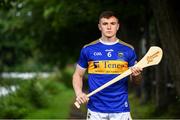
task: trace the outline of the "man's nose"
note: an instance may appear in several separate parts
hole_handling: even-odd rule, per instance
[[[109,23],[107,26],[108,29],[111,29],[111,25]]]

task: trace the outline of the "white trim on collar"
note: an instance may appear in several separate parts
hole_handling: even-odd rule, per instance
[[[119,42],[119,39],[118,39],[114,42],[104,42],[103,40],[99,39],[99,40],[102,44],[109,45],[113,45]]]
[[[82,67],[78,64],[75,66],[81,69],[86,70],[88,68],[84,68]]]

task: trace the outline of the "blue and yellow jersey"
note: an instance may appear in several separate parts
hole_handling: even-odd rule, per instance
[[[106,83],[125,71],[129,67],[134,65],[136,60],[136,55],[133,47],[130,45],[120,40],[118,40],[114,43],[110,44],[105,43],[100,40],[97,40],[93,42],[84,46],[81,51],[80,56],[78,63],[79,66],[88,70],[88,75],[89,93]],[[123,112],[128,112],[130,111],[128,99],[128,81],[127,77],[115,83],[90,97],[90,99],[88,103],[88,108],[93,111],[100,112],[108,113]]]

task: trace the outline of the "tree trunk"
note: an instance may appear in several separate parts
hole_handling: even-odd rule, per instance
[[[178,10],[179,9],[177,5],[178,5],[177,1],[173,0],[150,0],[150,4],[152,8],[156,22],[160,39],[163,49],[165,58],[167,58],[167,65],[170,72],[170,76],[173,81],[175,86],[176,86],[176,91],[179,96],[180,96],[180,74],[178,73],[180,69],[180,54],[179,50],[180,46],[180,42],[178,40],[180,37],[180,24],[178,21],[179,17],[180,18]]]

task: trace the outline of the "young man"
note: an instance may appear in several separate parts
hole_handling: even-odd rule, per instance
[[[73,85],[76,96],[76,99],[79,104],[88,102],[88,110],[87,119],[94,120],[100,120],[104,119],[111,120],[126,120],[131,119],[130,113],[130,109],[128,99],[128,79],[127,77],[119,81],[88,98],[87,98],[86,94],[82,91],[83,85],[83,77],[85,73],[86,69],[88,69],[88,78],[89,92],[91,92],[109,81],[116,77],[127,69],[135,64],[136,60],[136,55],[133,47],[130,45],[120,40],[115,36],[120,26],[119,21],[116,15],[111,11],[106,11],[100,14],[98,27],[101,32],[101,38],[91,43],[84,46],[81,51],[79,60],[75,71],[73,75]],[[131,78],[135,83],[140,82],[142,69],[136,67],[132,67],[131,69],[132,71]]]

